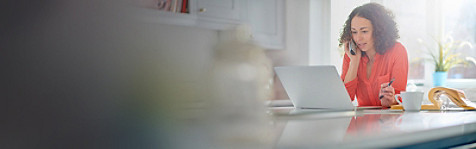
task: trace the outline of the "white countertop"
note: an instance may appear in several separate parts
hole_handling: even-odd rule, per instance
[[[379,148],[398,147],[417,144],[456,136],[460,136],[476,132],[476,111],[432,111],[410,112],[383,110],[371,110],[340,112],[319,112],[310,110],[302,111],[290,110],[289,114],[286,114],[286,110],[281,109],[274,113],[277,118],[275,121],[283,125],[282,129],[277,131],[282,131],[275,141],[275,148]]]

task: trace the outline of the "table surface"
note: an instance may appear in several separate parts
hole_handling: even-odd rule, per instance
[[[275,131],[280,132],[275,139],[273,148],[366,148],[399,147],[411,147],[416,145],[422,147],[447,147],[476,141],[476,113],[475,111],[431,111],[409,112],[385,109],[380,109],[349,111],[334,111],[334,112],[314,110],[299,110],[289,107],[279,107],[277,108],[271,108],[270,112],[274,115]]]

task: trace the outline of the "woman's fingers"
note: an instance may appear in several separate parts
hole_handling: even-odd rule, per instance
[[[394,88],[391,86],[382,86],[383,84],[381,86],[381,92],[390,92],[394,93]]]
[[[389,107],[395,103],[393,96],[389,95],[384,95],[384,96],[381,100],[381,105],[387,107]]]
[[[382,90],[381,88],[382,92],[387,93],[387,92],[394,93],[395,92],[394,88],[390,86],[391,87],[382,88]]]
[[[381,105],[385,107],[389,107],[390,105],[388,101],[388,97],[383,96],[385,97],[381,99]]]
[[[396,103],[395,98],[394,100],[395,91],[393,87],[392,86],[388,86],[388,83],[384,83],[381,85],[382,87],[380,91],[379,96],[383,96],[381,100],[381,105],[386,107],[390,107],[392,105]]]
[[[348,43],[350,42],[346,41],[348,42],[344,42],[344,50],[345,52],[349,57],[350,53]]]
[[[390,97],[393,97],[395,95],[393,93],[389,92],[385,92],[380,95],[382,95]]]

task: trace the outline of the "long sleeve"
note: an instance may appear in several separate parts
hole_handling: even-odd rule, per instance
[[[408,74],[408,67],[409,69],[408,63],[408,59],[406,49],[400,44],[396,44],[395,50],[396,49],[393,59],[393,67],[392,69],[391,78],[395,78],[395,80],[392,86],[395,90],[395,94],[399,94],[401,91],[405,91],[406,89]]]
[[[348,93],[351,100],[352,102],[355,99],[356,91],[358,84],[358,79],[356,76],[356,78],[349,82],[345,83],[345,87]],[[344,55],[342,70],[341,78],[343,82],[345,80],[345,76],[349,67],[350,59],[347,55]]]

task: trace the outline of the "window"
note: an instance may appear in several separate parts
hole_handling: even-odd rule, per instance
[[[426,12],[423,8],[426,8],[426,1],[402,0],[396,1],[392,1],[384,1],[383,5],[394,13],[395,17],[395,21],[397,22],[400,37],[399,41],[406,47],[408,55],[409,63],[409,74],[408,79],[424,79],[425,68],[425,61],[421,59],[421,55],[424,54],[424,48],[418,41],[418,39],[424,39],[428,36],[426,28],[427,28],[427,21],[428,23]]]
[[[434,64],[428,61],[424,61],[422,57],[426,54],[425,48],[422,44],[418,43],[418,39],[422,39],[428,43],[433,43],[436,50],[436,43],[432,38],[444,37],[446,35],[450,35],[454,40],[467,41],[476,47],[476,9],[474,9],[476,1],[468,0],[449,0],[433,1],[429,0],[423,1],[401,0],[398,1],[384,0],[381,3],[395,14],[397,23],[398,23],[401,37],[400,40],[406,47],[409,55],[409,78],[413,82],[422,82],[426,86],[432,86],[432,74],[434,70]],[[448,73],[448,83],[449,87],[463,88],[474,87],[471,83],[474,83],[476,78],[476,67],[474,63],[468,63],[467,67],[458,66],[450,69]],[[463,56],[476,57],[476,48],[470,48],[466,46],[457,50]]]
[[[443,30],[444,34],[450,35],[456,40],[462,41],[466,41],[470,42],[474,46],[476,46],[476,10],[474,6],[476,6],[476,1],[472,0],[442,0],[443,12],[442,18],[443,22]],[[468,63],[467,67],[456,67],[449,70],[448,74],[448,78],[457,79],[470,79],[468,78],[476,79],[476,68],[474,63]],[[471,57],[476,58],[476,48],[471,49],[469,46],[465,46],[457,51],[463,53],[462,55]]]

